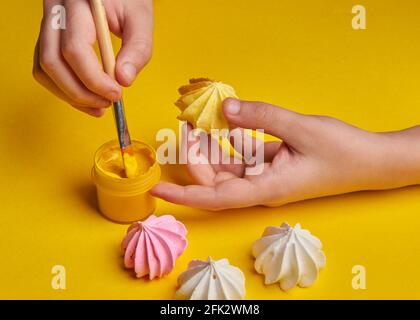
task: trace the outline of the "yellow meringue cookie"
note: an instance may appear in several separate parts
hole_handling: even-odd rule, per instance
[[[181,96],[174,104],[183,112],[177,118],[182,121],[187,121],[192,124],[195,128],[199,128],[204,130],[209,133],[211,129],[225,129],[229,128],[228,124],[223,115],[222,108],[222,104],[223,100],[229,97],[238,98],[232,86],[205,78],[199,78],[195,79],[191,79],[188,84],[181,87],[178,90]]]

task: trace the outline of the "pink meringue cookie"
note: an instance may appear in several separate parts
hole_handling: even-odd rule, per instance
[[[187,231],[183,224],[170,215],[164,215],[159,217],[152,215],[145,220],[133,223],[128,229],[125,237],[122,242],[121,246],[124,253],[124,263],[125,267],[134,270],[138,278],[149,275],[149,279],[166,275],[172,271],[174,267],[176,259],[183,253],[187,245],[186,235]]]

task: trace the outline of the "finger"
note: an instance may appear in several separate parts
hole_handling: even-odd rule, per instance
[[[51,8],[58,2],[52,1],[44,1],[44,16],[41,27],[39,42],[39,52],[38,63],[40,67],[56,85],[62,91],[69,97],[78,104],[88,107],[97,108],[104,108],[109,106],[110,102],[102,97],[93,93],[86,89],[70,68],[61,55],[60,43],[61,39],[61,31],[53,29],[51,24],[53,16],[51,13]]]
[[[199,184],[207,186],[211,186],[214,185],[214,179],[216,175],[215,171],[211,165],[208,158],[206,154],[201,153],[201,150],[206,149],[202,147],[202,143],[205,141],[200,138],[206,133],[194,130],[190,124],[184,124],[187,126],[186,131],[182,130],[185,134],[182,140],[187,146],[187,167],[188,171],[194,180]],[[200,133],[200,135],[196,134]]]
[[[238,175],[228,171],[223,171],[217,172],[215,177],[214,179],[215,185],[219,184],[225,181],[235,179],[243,176],[243,173],[244,169],[242,169],[242,173],[241,176],[238,176]]]
[[[250,160],[254,156],[257,149],[259,147],[265,142],[257,139],[251,135],[247,133],[245,129],[238,127],[231,130],[230,133],[230,142],[235,151],[244,157],[246,161]]]
[[[271,141],[264,144],[264,162],[272,162],[275,156],[276,156],[280,149],[283,143],[284,142]]]
[[[91,116],[96,117],[98,118],[103,116],[105,114],[106,110],[103,108],[94,108],[84,107],[72,106],[76,109]]]
[[[67,28],[62,32],[61,49],[63,56],[68,64],[85,86],[86,88],[100,96],[112,101],[115,101],[121,98],[121,89],[115,80],[105,73],[93,48],[96,38],[96,31],[90,7],[88,1],[82,0],[74,0],[66,2],[67,16]]]
[[[210,133],[207,137],[208,150],[206,154],[214,170],[218,176],[216,180],[220,180],[220,175],[218,174],[223,172],[230,173],[224,176],[229,176],[242,177],[244,170],[244,164],[240,156],[235,155],[231,156],[231,147],[229,142],[224,136],[221,140],[219,135],[214,136]]]
[[[70,98],[56,86],[54,82],[40,69],[34,76],[38,82],[56,96],[62,100],[68,103],[75,108],[83,112],[95,117],[99,117],[103,116],[105,112],[105,108],[94,108],[86,107],[75,102]]]
[[[73,106],[75,108],[83,112],[93,116],[98,117],[102,116],[105,112],[105,108],[91,108],[81,105],[74,101],[68,96],[59,88],[57,86],[48,76],[42,69],[39,64],[39,40],[36,45],[34,54],[33,73],[35,80],[51,92],[57,97]]]
[[[257,129],[264,129],[264,132],[268,133],[288,142],[299,142],[302,135],[302,130],[305,120],[305,116],[299,114],[279,107],[260,102],[243,101],[231,98],[227,98],[223,104],[223,111],[228,121],[233,124],[242,128]]]
[[[246,207],[258,204],[260,202],[258,190],[247,180],[239,178],[226,181],[214,187],[194,185],[184,186],[180,186],[175,184],[164,182],[157,184],[151,191],[152,195],[173,203],[188,206],[213,210],[220,210],[230,208],[237,208]]]
[[[264,162],[271,162],[279,150],[282,142],[278,141],[271,141],[264,143],[264,141],[260,140],[248,133],[246,129],[240,128],[238,127],[230,131],[230,140],[231,144],[236,151],[244,157],[248,164],[251,164],[252,157],[255,157],[258,152],[263,152],[264,158],[263,157]]]
[[[242,163],[237,164],[229,154],[219,146],[219,141],[214,138],[203,131],[198,130],[194,130],[190,124],[185,124],[187,128],[183,130],[183,136],[182,141],[187,144],[187,167],[190,174],[196,182],[202,185],[212,186],[212,185],[229,177],[242,177],[244,172],[244,164]],[[187,141],[185,137],[189,137]],[[225,172],[227,174],[221,174]]]
[[[138,73],[141,71],[151,58],[153,29],[153,5],[151,0],[146,0],[142,1],[135,1],[129,2],[129,8],[127,8],[122,25],[122,47],[117,57],[116,70],[116,78],[119,83],[124,86],[130,86],[135,79]]]

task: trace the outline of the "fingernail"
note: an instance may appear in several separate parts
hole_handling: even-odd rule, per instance
[[[92,115],[96,117],[100,117],[104,115],[105,113],[105,109],[101,108],[97,109],[93,109],[91,112],[91,116]]]
[[[226,110],[228,114],[234,115],[238,114],[240,110],[240,101],[236,99],[230,98],[226,106]]]
[[[116,101],[120,99],[120,93],[117,91],[112,91],[111,90],[110,97],[112,101]]]
[[[98,100],[97,106],[101,107],[102,108],[106,108],[110,106],[111,102],[112,101],[104,100],[100,99],[102,100]]]
[[[137,71],[134,65],[128,62],[126,62],[122,65],[122,69],[125,76],[127,80],[131,83],[135,78],[137,74]]]

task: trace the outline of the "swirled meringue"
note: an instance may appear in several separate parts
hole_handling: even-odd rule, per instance
[[[134,270],[138,278],[148,275],[150,279],[157,277],[161,277],[169,273],[173,270],[176,260],[184,251],[187,245],[186,235],[187,231],[183,224],[170,215],[164,215],[159,217],[152,215],[145,220],[133,223],[128,229],[125,237],[122,242],[121,246],[124,253],[124,264],[126,268]]]
[[[296,224],[295,227],[290,227],[287,223],[283,223],[280,227],[275,227],[271,226],[266,228],[261,238],[254,243],[252,249],[253,255],[256,259],[254,266],[257,272],[265,275],[265,284],[271,284],[279,281],[281,289],[288,290],[297,285],[301,287],[307,287],[311,285],[316,281],[320,269],[325,267],[326,259],[322,249],[322,244],[320,240],[314,236],[307,230],[301,228],[300,224]]]
[[[190,122],[195,128],[200,128],[209,133],[211,129],[220,129],[229,128],[228,124],[223,115],[222,108],[222,104],[223,100],[229,97],[237,98],[234,88],[224,83],[214,81],[207,78],[199,78],[195,79],[191,79],[188,84],[179,88],[179,92],[182,96],[174,103],[182,112],[178,117],[179,120]]]
[[[175,297],[179,299],[202,300],[234,300],[243,299],[245,295],[245,279],[244,275],[240,269],[234,266],[230,265],[228,259],[221,259],[216,261],[209,257],[207,261],[193,260],[189,263],[187,270],[178,277],[178,282],[179,288],[176,293]]]

